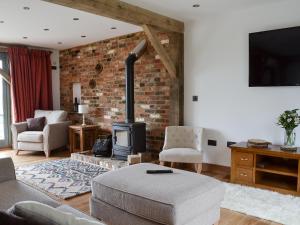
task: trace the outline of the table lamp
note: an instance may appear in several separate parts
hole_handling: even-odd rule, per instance
[[[86,125],[85,120],[85,113],[86,115],[89,111],[89,106],[87,105],[79,105],[78,108],[78,113],[83,114],[83,119],[82,126],[85,126]]]

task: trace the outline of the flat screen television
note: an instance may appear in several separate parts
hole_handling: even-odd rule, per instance
[[[300,86],[300,27],[292,27],[283,29],[259,32],[249,34],[249,87],[274,86]]]

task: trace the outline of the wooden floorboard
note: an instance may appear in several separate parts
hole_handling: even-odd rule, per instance
[[[53,152],[50,158],[46,158],[42,152],[21,152],[16,156],[13,150],[6,149],[4,150],[0,150],[0,157],[10,156],[13,160],[16,167],[29,164],[41,162],[58,159],[62,159],[70,156],[68,151],[57,151]],[[221,214],[220,225],[280,225],[277,223],[268,221],[257,218],[233,211],[225,209],[221,209]],[[61,200],[62,203],[67,204],[73,207],[78,209],[83,212],[89,214],[89,202],[90,194],[85,194],[80,196],[72,198],[68,200]],[[208,167],[202,173],[208,176],[213,177],[222,181],[228,182],[230,177],[227,169],[221,170],[217,168],[212,167]]]

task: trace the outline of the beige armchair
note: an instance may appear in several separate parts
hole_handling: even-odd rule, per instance
[[[159,158],[161,165],[165,165],[166,162],[171,162],[171,166],[173,167],[174,163],[189,163],[194,164],[195,170],[199,173],[201,173],[202,167],[202,161],[201,142],[202,138],[203,128],[196,128],[185,126],[170,126],[166,128],[165,135],[165,140],[163,148],[163,151],[159,154]]]
[[[60,110],[51,111],[45,110],[36,110],[34,117],[46,117],[46,124],[43,131],[27,131],[27,122],[14,123],[11,126],[13,141],[13,147],[17,152],[26,150],[27,151],[44,151],[46,156],[49,157],[52,150],[62,147],[67,146],[68,136],[68,128],[71,123],[70,121],[66,121],[67,117],[67,112]]]

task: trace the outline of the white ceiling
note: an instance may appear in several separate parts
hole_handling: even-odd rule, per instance
[[[183,21],[187,21],[192,20],[199,19],[201,15],[214,14],[227,13],[231,11],[244,9],[246,8],[253,7],[265,4],[269,4],[279,2],[285,2],[290,0],[122,0],[122,1],[139,6],[176,19]],[[200,4],[200,8],[195,8],[191,7],[195,4]]]
[[[99,16],[37,0],[0,0],[0,20],[5,22],[0,24],[0,43],[12,43],[29,45],[57,49],[64,49],[86,44],[122,35],[142,31],[141,27]],[[170,17],[183,21],[187,21],[201,18],[201,16],[208,14],[223,13],[261,5],[279,2],[291,1],[293,0],[158,0],[122,0],[125,2],[145,8]],[[200,8],[193,8],[192,4],[200,4]],[[30,10],[23,10],[24,5],[30,7]],[[78,21],[73,21],[74,16],[80,19]],[[111,30],[111,27],[117,27],[117,30]],[[44,31],[45,27],[51,31]],[[87,38],[81,38],[83,34]],[[28,39],[22,39],[25,35]],[[62,45],[57,43],[62,41]]]
[[[64,49],[114,37],[126,34],[137,32],[142,30],[140,27],[122,22],[72,9],[48,3],[38,0],[0,0],[0,21],[4,21],[4,23],[0,23],[0,43],[13,43],[29,45],[55,49]],[[30,10],[23,10],[24,6],[30,7]],[[77,22],[72,19],[76,17],[80,19]],[[111,27],[116,27],[116,30],[111,30]],[[44,31],[45,28],[51,29],[48,31]],[[82,38],[81,35],[86,35],[86,38]],[[28,37],[27,39],[23,39],[24,36]],[[62,44],[58,44],[58,42],[62,42]]]

